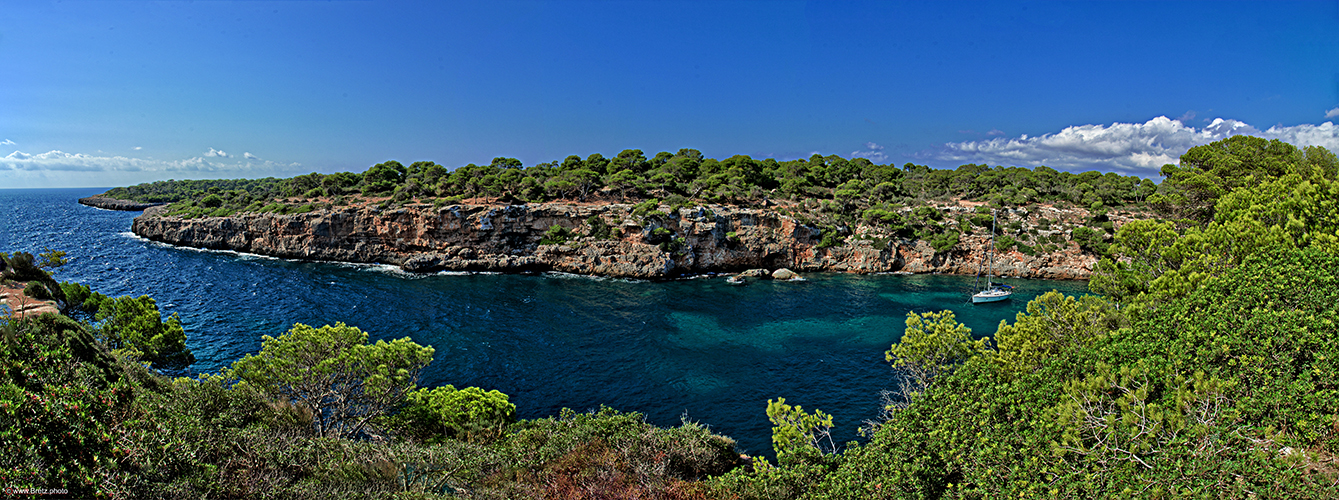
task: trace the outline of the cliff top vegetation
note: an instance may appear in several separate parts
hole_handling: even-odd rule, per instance
[[[375,200],[383,206],[411,203],[454,204],[469,200],[492,203],[546,202],[551,201],[641,203],[652,200],[674,206],[708,203],[746,206],[793,205],[807,211],[845,216],[853,222],[872,210],[876,214],[901,207],[962,199],[1007,206],[1063,202],[1083,206],[1125,207],[1141,204],[1158,189],[1152,180],[1095,171],[1076,174],[1047,168],[995,167],[968,164],[949,170],[908,163],[900,167],[876,164],[864,158],[847,159],[835,155],[783,161],[738,155],[722,160],[706,158],[696,150],[682,149],[675,153],[661,152],[648,159],[641,150],[628,149],[611,158],[596,154],[524,167],[517,159],[500,157],[483,166],[471,164],[451,170],[432,162],[416,162],[407,166],[393,160],[378,164],[361,173],[309,174],[286,179],[163,181],[111,189],[103,196],[143,202],[191,202],[190,208],[178,204],[173,211],[192,216],[225,215],[239,211],[296,211]]]
[[[1029,256],[1070,249],[1100,254],[1116,228],[1106,215],[1113,210],[1142,218],[1159,187],[1151,180],[1093,171],[1076,174],[1047,168],[995,167],[971,164],[944,170],[908,163],[900,167],[876,164],[864,158],[846,159],[836,155],[784,161],[738,155],[722,160],[706,158],[696,150],[682,149],[675,153],[661,152],[648,159],[641,150],[625,150],[611,159],[595,154],[525,167],[517,159],[500,157],[483,166],[471,164],[451,170],[431,162],[416,162],[408,166],[394,160],[378,164],[361,173],[309,174],[286,179],[163,181],[113,189],[103,196],[140,202],[171,203],[161,215],[190,218],[230,216],[239,212],[297,214],[339,207],[360,206],[384,209],[408,205],[440,207],[462,203],[623,203],[634,207],[634,215],[653,215],[707,203],[773,209],[804,224],[822,229],[827,238],[819,246],[840,246],[861,225],[875,229],[866,238],[896,237],[929,241],[938,253],[951,250],[975,227],[990,228],[990,208],[1022,207],[1040,203],[1076,207],[1085,210],[1076,224],[1061,224],[1059,219],[1040,222],[1039,227],[1014,227],[1005,247],[1014,246]],[[950,215],[924,207],[961,204],[977,208],[975,212]],[[1039,235],[1037,230],[1066,232],[1076,227],[1080,231],[1072,237]]]

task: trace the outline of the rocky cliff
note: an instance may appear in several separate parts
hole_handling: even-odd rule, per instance
[[[756,268],[865,273],[894,272],[975,274],[990,239],[986,231],[964,235],[956,247],[937,254],[928,242],[893,238],[872,227],[852,227],[841,245],[819,248],[824,230],[805,225],[774,210],[723,206],[700,207],[635,216],[631,205],[576,205],[557,203],[507,206],[461,205],[438,208],[419,204],[385,211],[369,207],[342,207],[299,214],[244,213],[228,217],[186,219],[164,215],[163,207],[150,208],[134,220],[132,232],[146,238],[176,245],[254,253],[284,258],[394,264],[416,273],[442,270],[515,272],[552,270],[581,274],[653,279],[712,272],[732,272]],[[1060,279],[1086,279],[1096,258],[1066,240],[1059,250],[1030,256],[1017,251],[995,253],[996,275]],[[1045,208],[1055,214],[1014,212],[1015,220],[1029,221],[1048,214],[1056,223],[1088,215]],[[547,231],[557,224],[573,236],[557,244],[540,244]],[[963,207],[943,207],[946,212],[970,210]]]

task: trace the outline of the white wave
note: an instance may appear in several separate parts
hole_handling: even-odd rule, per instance
[[[95,210],[111,212],[124,212],[126,211],[118,210],[106,209],[99,207],[89,205],[79,204],[81,206],[90,208]]]
[[[630,283],[648,283],[648,280],[644,280],[628,278],[620,278],[592,275],[587,275],[554,271],[548,271],[541,274],[546,278],[557,279],[583,280],[598,281],[606,281]]]
[[[485,275],[499,275],[504,273],[492,271],[463,271],[444,270],[434,273],[438,276],[462,276]]]
[[[682,277],[681,280],[711,279],[719,277],[724,275],[719,274],[712,272],[714,273],[710,273],[691,275]]]
[[[414,273],[403,270],[400,266],[390,264],[378,263],[372,264],[362,264],[363,271],[379,272],[380,273],[404,279],[422,279],[431,275],[426,274]]]
[[[242,261],[260,260],[280,261],[294,263],[311,263],[373,271],[407,279],[420,279],[429,275],[408,272],[396,265],[380,263],[362,263],[327,260],[316,260],[284,258],[261,254],[244,252],[228,249],[218,249],[200,248],[176,245],[150,240],[130,232],[122,232],[117,235],[143,241],[154,246],[178,250],[185,250],[204,253],[212,253],[228,255]]]

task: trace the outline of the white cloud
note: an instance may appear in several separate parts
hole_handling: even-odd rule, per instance
[[[6,139],[2,142],[0,142],[0,145],[17,145],[13,141]]]
[[[210,147],[208,152],[204,153],[204,156],[209,157],[218,157],[227,158],[231,156],[227,153],[220,150],[216,150]]]
[[[1326,119],[1332,118],[1339,117],[1339,107],[1329,110],[1324,114]]]
[[[993,129],[986,133],[987,136],[992,136],[1003,135],[1006,133],[998,129]]]
[[[1190,126],[1181,121],[1160,116],[1143,123],[1113,123],[1109,125],[1082,125],[1068,127],[1058,132],[1035,137],[999,138],[987,140],[946,143],[943,149],[918,153],[917,158],[960,163],[983,163],[992,165],[1045,166],[1068,170],[1101,170],[1156,177],[1161,165],[1177,163],[1181,154],[1191,147],[1209,143],[1234,135],[1245,134],[1288,142],[1297,146],[1317,145],[1339,152],[1339,128],[1330,122],[1317,125],[1275,126],[1263,131],[1240,121],[1217,118],[1201,129]]]
[[[134,147],[130,149],[137,151],[140,150],[142,150],[142,147],[138,146]]]
[[[248,152],[244,152],[243,157],[249,160],[255,160],[259,162],[260,158]]]
[[[864,151],[855,151],[851,153],[851,157],[863,157],[875,162],[881,162],[887,159],[887,155],[881,151],[886,148],[878,144],[871,142],[866,142]]]
[[[284,164],[252,157],[247,161],[207,155],[175,160],[146,159],[115,155],[75,154],[55,150],[34,155],[17,151],[0,158],[0,186],[13,187],[115,186],[168,179],[206,179],[281,176],[303,174],[301,164],[291,163]]]
[[[1262,137],[1280,140],[1301,147],[1314,145],[1324,147],[1333,152],[1339,152],[1339,127],[1332,122],[1326,122],[1319,125],[1302,125],[1286,127],[1276,125],[1259,134]]]

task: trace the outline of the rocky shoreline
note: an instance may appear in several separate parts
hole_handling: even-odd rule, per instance
[[[632,204],[582,205],[551,203],[525,205],[455,205],[451,206],[411,205],[390,210],[367,207],[339,207],[299,214],[241,213],[232,216],[188,219],[163,215],[166,207],[150,207],[133,222],[132,232],[148,239],[174,245],[245,252],[283,258],[395,264],[410,272],[463,271],[521,272],[550,270],[578,274],[657,280],[689,275],[786,268],[800,272],[882,273],[889,272],[975,274],[989,244],[988,234],[965,234],[954,248],[937,254],[927,241],[900,239],[881,233],[879,227],[852,227],[841,245],[820,248],[824,229],[808,226],[773,209],[726,206],[710,206],[635,215]],[[996,274],[1028,278],[1087,279],[1097,258],[1068,240],[1061,250],[1031,256],[1015,250],[995,254]],[[1087,217],[1086,210],[1043,208],[1053,213],[1014,213],[1024,223],[1044,215],[1057,221]],[[540,243],[555,224],[574,236],[559,243]],[[964,207],[942,207],[946,212],[970,210]]]
[[[151,207],[163,205],[163,203],[145,203],[99,196],[86,197],[78,199],[78,203],[85,205],[108,210],[129,211],[142,211]]]

